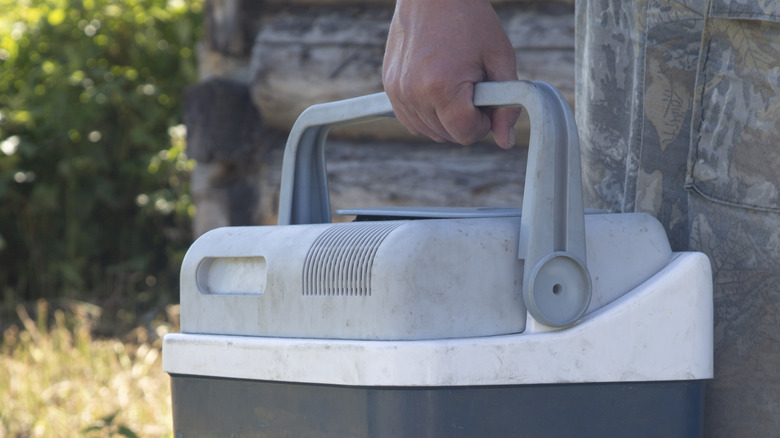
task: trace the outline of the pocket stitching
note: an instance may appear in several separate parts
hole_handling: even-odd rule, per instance
[[[724,19],[743,19],[759,21],[767,21],[780,23],[780,11],[773,13],[763,11],[758,7],[750,7],[756,5],[741,5],[723,4],[723,2],[713,1],[708,15],[713,18]]]

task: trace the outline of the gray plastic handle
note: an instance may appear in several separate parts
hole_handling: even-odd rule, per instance
[[[591,279],[585,264],[586,257],[579,142],[576,125],[569,104],[555,88],[544,82],[513,81],[480,83],[475,85],[474,104],[481,107],[523,107],[529,115],[531,128],[519,244],[519,258],[524,260],[523,296],[528,311],[536,321],[551,327],[565,327],[576,323],[586,311],[591,299]],[[324,152],[326,136],[332,127],[361,123],[393,116],[392,105],[384,92],[366,96],[313,106],[304,111],[293,126],[284,152],[279,211],[279,225],[331,222]]]

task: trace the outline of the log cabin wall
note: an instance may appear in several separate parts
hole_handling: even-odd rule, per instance
[[[195,222],[196,236],[217,226],[275,223],[281,153],[287,132],[301,111],[313,104],[382,91],[381,68],[385,41],[394,5],[393,0],[206,0],[205,16],[206,30],[198,51],[200,82],[190,87],[185,95],[183,112],[188,131],[188,154],[199,162],[192,176],[192,194],[198,210]],[[520,203],[522,181],[517,182],[518,167],[523,167],[524,147],[508,152],[492,147],[440,147],[409,135],[398,123],[391,122],[340,131],[329,146],[329,171],[334,205],[340,200],[351,204],[480,205]],[[559,88],[573,106],[574,84],[574,0],[498,0],[493,3],[516,51],[519,79],[545,80]],[[405,171],[396,175],[387,173],[388,161],[402,154]],[[527,137],[527,120],[518,123],[518,141]],[[373,143],[371,148],[360,147],[350,138]]]

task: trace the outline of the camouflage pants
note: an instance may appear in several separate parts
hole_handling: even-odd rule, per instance
[[[674,249],[702,251],[709,255],[714,269],[715,301],[715,379],[709,383],[705,411],[706,437],[755,437],[780,435],[780,218],[780,2],[773,0],[635,0],[577,0],[577,93],[576,116],[581,135],[585,193],[588,206],[619,212],[642,211],[655,215],[664,224]]]

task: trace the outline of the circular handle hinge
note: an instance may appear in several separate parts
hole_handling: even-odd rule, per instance
[[[551,253],[539,260],[530,273],[523,287],[523,297],[527,308],[532,317],[544,325],[554,327],[565,327],[575,324],[584,314],[591,300],[592,285],[590,275],[584,264],[570,253],[560,251]]]

